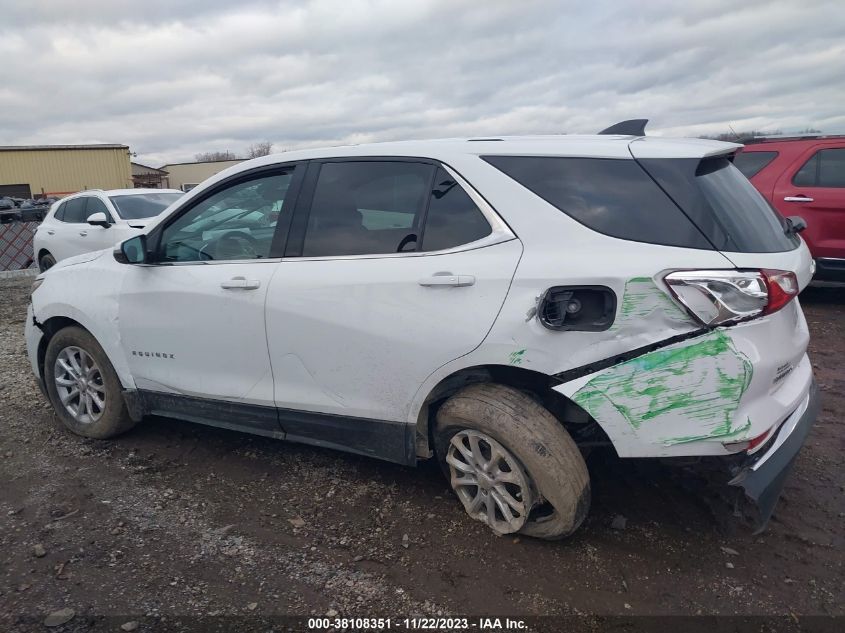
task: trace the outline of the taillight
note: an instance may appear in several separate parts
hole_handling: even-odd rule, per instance
[[[762,313],[767,314],[777,311],[787,304],[790,300],[798,294],[799,289],[796,275],[792,272],[767,269],[764,269],[760,272],[765,276],[768,292],[768,304]]]
[[[721,270],[678,271],[666,275],[664,279],[674,296],[697,320],[706,325],[727,324],[746,320],[777,311],[798,294],[798,283],[794,272],[764,269],[751,271]]]
[[[752,453],[764,443],[769,437],[771,433],[772,429],[770,428],[763,433],[749,441],[747,448],[745,449],[748,453]]]

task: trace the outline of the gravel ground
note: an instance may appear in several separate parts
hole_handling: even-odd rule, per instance
[[[801,297],[812,333],[811,355],[824,398],[822,414],[798,460],[767,532],[754,537],[725,494],[720,474],[644,460],[622,461],[607,453],[594,453],[589,461],[594,493],[591,515],[573,539],[555,543],[496,536],[464,514],[435,466],[426,463],[418,469],[160,418],[152,418],[111,443],[80,438],[62,430],[31,376],[22,335],[30,279],[0,279],[0,631],[43,630],[43,619],[54,610],[73,609],[74,617],[64,629],[121,630],[119,625],[138,620],[143,631],[202,615],[205,629],[218,616],[316,615],[407,616],[416,614],[585,615],[590,629],[605,615],[780,615],[797,624],[805,615],[843,615],[845,476],[842,468],[845,377],[841,363],[845,346],[845,289],[812,289]]]

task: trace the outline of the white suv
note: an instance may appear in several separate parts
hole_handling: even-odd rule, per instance
[[[181,191],[170,189],[149,189],[137,188],[121,190],[87,190],[67,197],[54,203],[35,233],[33,242],[34,258],[42,272],[50,268],[58,261],[76,255],[110,247],[140,232],[152,218],[162,212],[182,195]]]
[[[406,142],[291,152],[243,162],[202,183],[144,231],[118,247],[60,263],[35,281],[26,333],[32,366],[64,425],[80,435],[105,439],[125,431],[149,413],[359,453],[408,465],[433,457],[439,460],[467,513],[497,531],[557,539],[575,531],[588,511],[591,490],[582,448],[610,443],[621,457],[721,456],[733,469],[732,481],[758,502],[764,524],[819,408],[807,350],[808,330],[796,295],[811,279],[811,257],[792,224],[783,223],[731,162],[737,145],[699,140],[667,140],[635,134]]]

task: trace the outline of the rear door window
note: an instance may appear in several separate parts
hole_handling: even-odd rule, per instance
[[[841,188],[845,187],[845,148],[838,148],[836,149],[824,149],[819,151],[819,173],[817,186],[822,187]]]
[[[845,188],[845,148],[831,148],[817,151],[798,171],[793,178],[793,185],[805,187]]]
[[[321,164],[312,201],[301,255],[309,257],[379,254],[415,251],[420,236],[423,214],[432,180],[434,167],[430,164],[401,161],[347,161]]]
[[[473,200],[445,168],[428,163],[408,161],[361,161],[351,160],[326,162],[320,166],[311,205],[301,255],[308,257],[327,257],[351,255],[381,255],[422,251],[429,252],[453,248],[479,240],[491,234],[492,228]]]
[[[733,163],[746,178],[752,178],[768,165],[778,156],[778,152],[774,151],[743,151],[736,155]]]
[[[661,189],[635,160],[619,159],[513,156],[484,156],[483,159],[577,221],[598,232],[622,239],[664,245],[704,249],[714,249],[702,233]]]

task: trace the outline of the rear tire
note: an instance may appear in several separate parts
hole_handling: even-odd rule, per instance
[[[44,254],[39,258],[38,263],[40,272],[44,272],[48,270],[57,263],[55,259],[49,252]]]
[[[578,528],[588,513],[590,501],[590,481],[585,462],[575,442],[555,417],[531,397],[511,387],[493,384],[476,384],[463,389],[450,398],[437,413],[435,443],[437,457],[469,514],[487,524],[498,534],[518,533],[549,540],[565,538]],[[494,510],[491,516],[479,509],[478,495],[489,501]],[[471,450],[473,442],[484,456],[479,460],[474,458]],[[525,481],[529,489],[517,493]],[[512,521],[508,521],[508,513],[516,514]],[[520,505],[528,505],[524,512],[518,509]],[[470,483],[475,476],[478,485]],[[507,504],[507,513],[501,509]]]
[[[99,439],[111,438],[127,431],[135,424],[129,416],[122,392],[122,386],[114,369],[101,347],[89,332],[80,327],[73,326],[62,329],[50,339],[46,351],[44,369],[44,382],[58,417],[66,427],[78,435]]]

